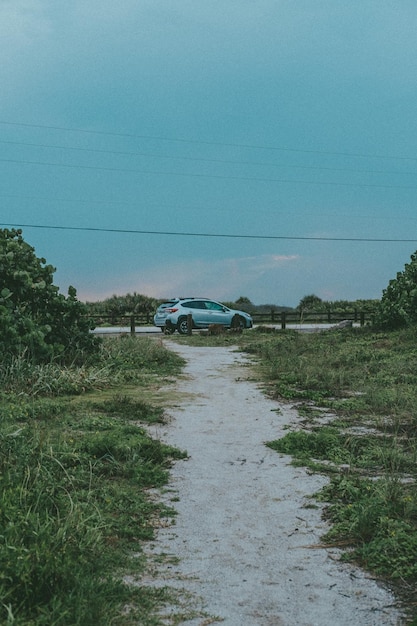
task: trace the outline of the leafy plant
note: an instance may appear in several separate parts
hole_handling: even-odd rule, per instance
[[[45,259],[36,257],[34,248],[24,241],[21,230],[0,229],[0,274],[2,279],[0,294],[0,354],[4,362],[24,354],[34,362],[46,362],[52,359],[72,360],[86,354],[93,354],[97,348],[99,340],[90,333],[93,324],[86,314],[88,309],[76,299],[76,291],[72,286],[68,289],[68,298],[59,293],[59,289],[53,283],[54,268],[46,263]]]
[[[403,272],[398,272],[396,278],[391,280],[383,293],[375,319],[375,323],[383,327],[392,328],[397,328],[414,324],[417,322],[417,252],[411,255],[411,261],[404,268]]]

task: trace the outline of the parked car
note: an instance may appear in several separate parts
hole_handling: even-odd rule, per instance
[[[253,327],[253,321],[250,315],[243,311],[231,309],[224,305],[211,299],[201,298],[182,298],[165,303],[159,306],[154,317],[154,325],[160,327],[162,331],[170,334],[177,330],[181,334],[188,334],[188,315],[192,315],[192,328],[207,328],[212,324],[219,324],[227,328],[235,327],[243,329]]]
[[[173,307],[181,298],[174,298],[170,300],[159,305],[154,316],[154,325],[164,330],[166,317],[167,317],[167,309]]]

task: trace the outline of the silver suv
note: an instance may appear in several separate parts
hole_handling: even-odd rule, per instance
[[[227,328],[235,327],[243,329],[252,327],[253,321],[250,315],[243,311],[231,309],[218,302],[204,298],[184,298],[169,303],[165,303],[159,307],[154,317],[154,325],[160,327],[162,331],[172,335],[177,329],[180,334],[187,334],[189,316],[191,314],[192,328],[207,328],[212,324],[220,324]]]

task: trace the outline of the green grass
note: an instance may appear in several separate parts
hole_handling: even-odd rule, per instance
[[[327,487],[319,494],[319,498],[330,503],[325,513],[332,524],[332,528],[323,539],[328,542],[341,542],[354,548],[345,554],[345,560],[356,561],[379,576],[411,585],[417,578],[417,535],[416,531],[417,511],[416,488],[414,484],[405,485],[396,477],[388,475],[377,481],[355,477],[335,477]]]
[[[167,589],[141,588],[124,584],[123,576],[141,573],[145,560],[139,556],[141,542],[153,538],[156,521],[160,516],[172,519],[176,512],[149,498],[148,489],[165,484],[172,460],[182,458],[186,453],[150,438],[144,424],[164,420],[163,409],[140,397],[140,391],[177,373],[182,365],[181,359],[154,340],[126,340],[104,341],[100,360],[82,367],[60,368],[53,364],[39,368],[18,360],[11,367],[0,369],[3,392],[0,399],[0,478],[2,494],[0,513],[0,623],[21,626],[147,624],[154,626],[163,622],[157,617],[158,608],[172,601],[172,592]]]
[[[17,357],[8,365],[0,366],[0,389],[7,394],[20,393],[31,397],[42,396],[78,395],[90,391],[102,390],[124,385],[149,385],[151,381],[163,376],[175,375],[180,371],[183,361],[179,356],[168,350],[157,340],[146,338],[110,338],[102,343],[100,354],[92,361],[79,366],[62,366],[53,362],[42,365],[33,365],[23,357]]]
[[[288,401],[299,410],[300,422],[281,438],[267,444],[278,452],[291,455],[294,463],[329,475],[330,483],[316,497],[326,503],[326,516],[332,528],[322,541],[348,548],[343,558],[357,563],[374,574],[397,586],[398,592],[404,595],[416,624],[417,536],[417,328],[391,332],[378,332],[367,328],[307,334],[280,331],[273,335],[253,332],[250,337],[244,335],[241,345],[258,359],[258,374],[268,394],[281,401]]]
[[[160,626],[165,622],[158,615],[159,608],[174,603],[173,590],[131,586],[123,582],[126,575],[139,576],[146,564],[139,545],[152,538],[160,517],[172,520],[176,513],[149,496],[149,489],[165,484],[172,461],[186,454],[150,438],[145,425],[164,421],[163,401],[159,393],[160,384],[179,375],[183,361],[156,339],[127,339],[105,339],[99,358],[80,367],[33,366],[22,358],[0,368],[0,478],[3,497],[0,512],[0,623],[21,626],[131,625]],[[273,450],[293,456],[294,462],[328,474],[330,482],[316,497],[325,503],[325,514],[331,525],[323,542],[347,548],[344,558],[355,562],[406,591],[409,607],[416,606],[417,554],[416,430],[417,424],[417,330],[378,333],[368,328],[308,334],[280,330],[272,334],[252,331],[240,335],[175,337],[169,339],[201,346],[238,345],[254,358],[254,375],[264,383],[266,394],[299,408],[299,424],[283,437],[268,444]]]

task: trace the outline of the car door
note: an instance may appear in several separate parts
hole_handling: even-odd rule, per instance
[[[211,301],[205,301],[206,310],[206,314],[205,318],[207,321],[207,325],[212,324],[223,324],[221,325],[229,326],[231,322],[231,315],[229,309],[228,309],[219,303]]]
[[[208,326],[209,322],[207,318],[207,311],[204,300],[193,300],[188,302],[184,303],[184,309],[191,313],[193,320],[193,325],[198,328],[202,328]]]

